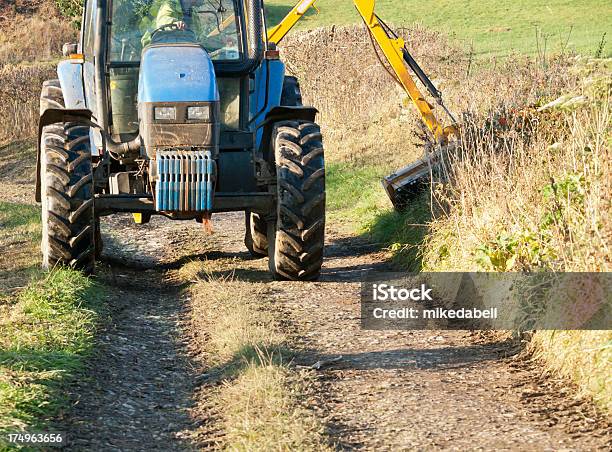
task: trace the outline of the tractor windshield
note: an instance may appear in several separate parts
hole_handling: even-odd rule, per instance
[[[190,41],[200,43],[208,52],[213,60],[226,61],[238,60],[242,58],[243,48],[237,2],[239,0],[113,0],[110,55],[111,62],[134,62],[140,60],[142,49],[149,44],[157,42],[181,42]]]

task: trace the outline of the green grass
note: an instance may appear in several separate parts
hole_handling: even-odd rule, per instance
[[[473,44],[475,54],[505,56],[515,51],[527,54],[537,54],[539,43],[542,48],[546,40],[547,53],[560,51],[565,48],[589,55],[595,55],[605,32],[607,42],[601,56],[612,56],[612,3],[600,0],[552,0],[548,1],[524,0],[440,0],[433,3],[413,0],[378,0],[376,10],[385,21],[395,24],[411,24],[418,22],[430,28],[450,34],[465,43],[468,48]],[[361,22],[351,0],[320,0],[317,4],[321,14],[317,17],[313,12],[298,25],[296,29],[306,29],[335,24],[340,25]],[[274,25],[285,15],[296,2],[289,0],[267,0],[268,25]],[[536,39],[536,31],[540,37]]]
[[[40,208],[36,206],[9,203],[0,201],[0,228],[14,230],[11,232],[16,232],[15,229],[23,227],[32,226],[36,227],[40,222]]]
[[[38,243],[40,243],[40,207],[0,201],[0,247],[3,251],[0,255],[0,307],[5,298],[18,288],[25,286],[32,277],[40,273],[39,264]]]
[[[82,368],[84,357],[90,353],[99,306],[96,287],[89,279],[74,271],[62,269],[51,273],[45,278],[32,284],[19,295],[14,306],[2,306],[4,318],[0,324],[0,430],[15,430],[23,428],[42,428],[66,403],[60,386]]]
[[[381,196],[382,188],[380,182],[385,174],[378,168],[371,166],[355,167],[351,165],[340,163],[326,164],[327,198],[327,207],[330,220],[335,223],[345,225],[354,229],[374,219],[385,208],[381,203]]]
[[[38,281],[33,282],[11,302],[6,301],[0,307],[2,318],[0,322],[0,432],[27,429],[43,429],[66,405],[67,401],[63,386],[83,368],[85,358],[91,353],[94,341],[94,332],[101,308],[99,288],[89,279],[77,272],[65,269],[57,269]]]
[[[371,240],[388,248],[393,254],[395,262],[405,269],[412,271],[421,271],[420,246],[428,231],[428,223],[431,219],[431,211],[429,201],[429,193],[425,192],[419,196],[402,213],[392,210],[381,186],[381,180],[385,174],[378,168],[372,166],[356,167],[347,164],[333,163],[327,165],[326,174],[328,201],[328,218],[335,224],[368,236]]]
[[[94,334],[101,310],[100,288],[91,280],[80,273],[66,269],[58,269],[50,273],[42,272],[39,267],[37,247],[40,240],[40,207],[0,202],[0,245],[11,257],[0,257],[0,433],[25,429],[45,429],[66,406],[67,401],[64,388],[83,368],[85,359],[91,353],[94,342]],[[0,440],[0,451],[11,449]]]

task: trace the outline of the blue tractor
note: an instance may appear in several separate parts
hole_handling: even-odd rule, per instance
[[[36,197],[42,204],[42,238],[43,266],[47,268],[60,264],[92,273],[101,250],[100,217],[117,213],[132,213],[137,224],[147,223],[153,215],[208,223],[215,212],[246,211],[246,246],[253,256],[269,258],[270,272],[278,279],[313,280],[319,277],[323,260],[325,221],[325,182],[324,153],[320,128],[315,122],[316,109],[303,106],[297,78],[287,76],[276,45],[266,40],[263,0],[86,0],[79,43],[64,46],[65,60],[58,65],[58,79],[46,81],[42,87]]]

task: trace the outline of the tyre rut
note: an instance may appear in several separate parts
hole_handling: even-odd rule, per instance
[[[316,375],[318,397],[308,403],[326,420],[329,437],[342,449],[385,450],[607,450],[612,442],[610,422],[587,401],[574,397],[574,388],[543,373],[536,363],[529,362],[520,354],[521,344],[511,340],[502,341],[491,335],[458,331],[363,331],[360,326],[360,281],[362,272],[368,270],[386,270],[386,256],[361,238],[331,234],[322,281],[310,285],[272,282],[277,315],[286,320],[288,331],[293,331],[294,347],[299,351],[295,365],[313,367]]]
[[[167,269],[179,267],[184,261],[217,257],[216,249],[227,249],[222,242],[235,232],[231,229],[206,240],[202,231],[195,224],[177,223],[156,217],[150,225],[136,227],[129,216],[115,216],[101,221],[105,245],[102,262],[98,266],[97,280],[106,287],[109,316],[100,334],[97,350],[84,379],[74,384],[70,391],[73,407],[57,427],[68,432],[71,450],[120,450],[141,451],[196,450],[197,446],[190,438],[190,432],[196,429],[198,422],[191,417],[192,397],[199,368],[189,359],[183,325],[186,304],[180,287],[168,279]]]

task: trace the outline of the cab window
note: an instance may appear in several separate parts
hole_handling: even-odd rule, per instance
[[[138,62],[144,47],[154,42],[197,42],[205,48],[213,60],[222,61],[241,60],[243,53],[242,36],[238,11],[237,0],[114,0],[112,10],[112,24],[110,36],[110,49],[109,56],[111,62]]]
[[[86,55],[90,59],[93,57],[95,40],[95,15],[96,9],[87,4],[87,5],[84,9],[84,18],[82,28],[82,53]]]

